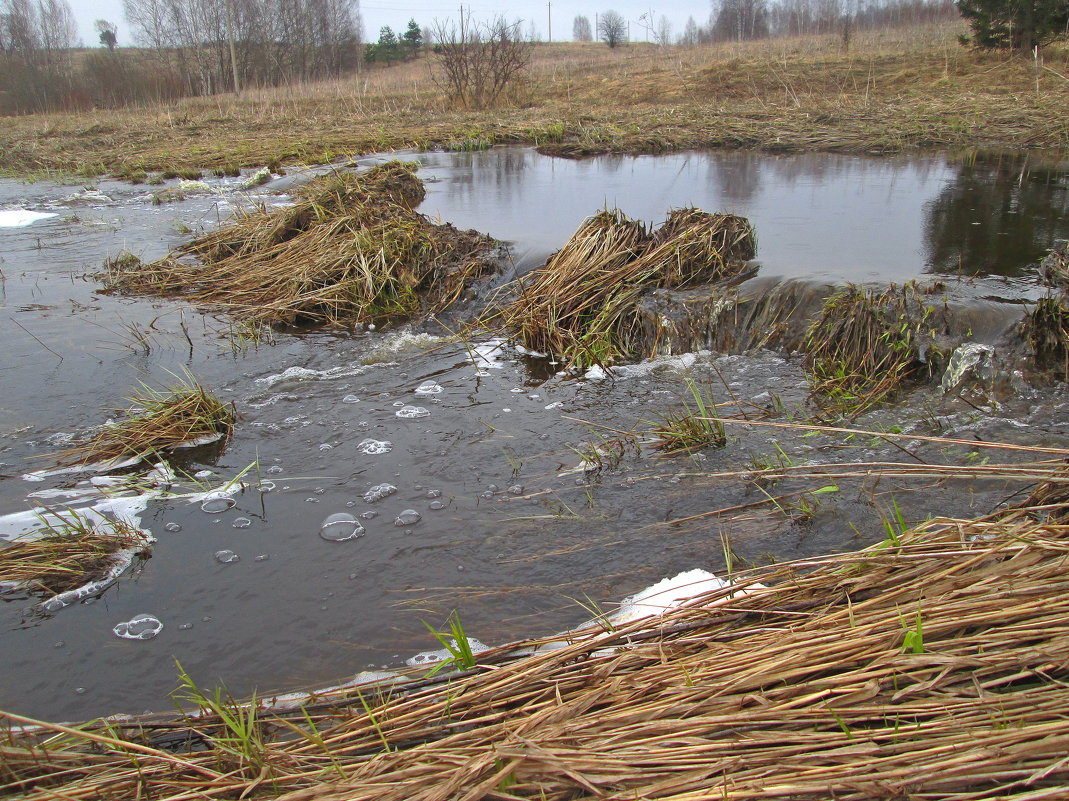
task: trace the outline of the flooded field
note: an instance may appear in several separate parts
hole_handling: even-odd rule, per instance
[[[258,339],[228,318],[181,302],[98,294],[100,264],[124,249],[151,260],[228,219],[234,202],[288,203],[283,191],[309,177],[297,172],[250,189],[238,178],[156,188],[100,180],[92,187],[0,182],[0,342],[0,538],[14,536],[31,507],[80,507],[97,502],[102,488],[70,473],[26,481],[78,432],[103,424],[141,382],[160,387],[188,370],[238,411],[233,441],[189,451],[167,492],[139,501],[138,522],[155,537],[151,552],[97,597],[49,612],[34,595],[10,593],[0,605],[0,646],[5,656],[0,708],[55,720],[166,709],[177,682],[175,660],[203,687],[222,682],[238,697],[343,681],[362,670],[396,667],[434,643],[422,621],[438,626],[456,608],[469,635],[491,644],[566,628],[657,580],[695,567],[724,573],[729,551],[734,566],[855,548],[884,538],[881,514],[978,516],[1014,495],[1023,485],[1001,481],[844,477],[842,464],[879,461],[983,465],[1035,456],[913,439],[876,438],[732,424],[725,447],[673,458],[631,449],[599,471],[583,471],[577,451],[621,431],[643,431],[685,402],[690,379],[714,399],[774,423],[804,414],[809,388],[798,354],[761,350],[740,354],[699,350],[605,371],[570,376],[492,336],[459,341],[439,324],[356,331],[275,332]],[[826,294],[827,285],[937,280],[961,331],[1007,355],[1021,344],[1012,329],[1043,291],[1033,268],[1056,238],[1069,238],[1069,171],[1032,165],[1025,156],[957,161],[937,156],[884,160],[821,155],[691,154],[562,162],[520,148],[471,154],[417,154],[428,193],[420,212],[504,240],[511,250],[502,280],[538,267],[590,214],[615,205],[633,217],[659,223],[671,208],[691,205],[748,216],[758,233],[757,274],[739,288],[756,296],[786,284]],[[857,421],[857,427],[909,434],[1056,446],[1065,442],[1065,388],[1024,372],[995,376],[966,398],[935,385],[919,387]],[[743,474],[770,464],[827,467],[765,488]]]

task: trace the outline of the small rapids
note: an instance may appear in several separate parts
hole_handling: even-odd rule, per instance
[[[106,586],[57,609],[22,591],[0,595],[0,645],[6,657],[0,709],[61,720],[169,708],[176,657],[201,687],[224,683],[236,697],[362,680],[445,658],[423,622],[441,630],[454,609],[471,637],[492,644],[568,630],[602,611],[621,618],[681,602],[666,575],[708,582],[741,566],[856,548],[885,538],[884,519],[980,515],[1016,496],[1023,486],[991,468],[1037,457],[978,446],[978,440],[1058,447],[1064,443],[1069,394],[1023,366],[1015,327],[1043,290],[1028,269],[1057,236],[1069,236],[1066,170],[1034,170],[1022,182],[1016,161],[958,164],[942,156],[882,161],[839,156],[684,155],[565,163],[516,148],[478,154],[420,154],[429,194],[420,211],[509,241],[513,258],[503,277],[526,273],[561,245],[586,215],[615,202],[636,218],[653,219],[686,204],[748,215],[758,232],[758,263],[722,294],[656,291],[639,308],[655,358],[577,375],[500,337],[455,338],[452,326],[379,326],[374,330],[278,330],[251,337],[228,318],[171,300],[102,295],[92,273],[123,248],[148,261],[228,219],[233,201],[284,204],[272,191],[304,179],[298,174],[247,187],[248,178],[205,179],[206,190],[173,186],[169,202],[152,203],[145,188],[102,180],[92,189],[0,181],[0,225],[4,246],[0,426],[0,537],[6,540],[33,527],[33,510],[100,507],[106,515],[126,514],[153,537],[150,558],[128,561]],[[833,289],[849,281],[887,284],[912,279],[936,287],[929,299],[947,309],[954,337],[977,345],[951,354],[935,380],[911,386],[851,424],[877,434],[821,433],[778,425],[812,418],[801,351],[806,325]],[[145,465],[104,475],[48,472],[63,437],[101,424],[138,382],[158,383],[187,369],[239,412],[233,440],[179,451],[166,482]],[[652,450],[650,430],[690,403],[690,382],[727,417],[726,446],[670,456]],[[965,191],[980,176],[992,198],[1015,192],[1024,216],[984,222],[1005,231],[974,234]],[[930,467],[878,477],[849,466],[876,461]],[[936,468],[952,464],[976,468],[969,480],[942,480]],[[953,223],[971,231],[959,240],[945,228]]]

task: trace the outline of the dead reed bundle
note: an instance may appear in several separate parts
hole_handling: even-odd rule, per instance
[[[531,280],[523,282],[519,297],[501,312],[503,326],[526,347],[536,351],[562,356],[575,366],[609,363],[628,354],[619,329],[625,314],[640,293],[639,286],[647,276],[636,272],[637,257],[647,243],[649,235],[643,223],[631,220],[618,210],[605,210],[586,220],[560,250],[553,254]]]
[[[738,275],[745,267],[744,262],[754,258],[756,254],[756,235],[752,226],[745,218],[729,214],[710,214],[696,208],[686,208],[671,211],[665,223],[654,233],[648,249],[639,260],[647,263],[657,277],[656,286],[667,288],[679,288],[721,281]]]
[[[123,413],[125,418],[99,427],[86,440],[61,451],[54,456],[59,464],[74,465],[119,462],[131,459],[157,458],[177,448],[229,438],[233,429],[235,411],[190,377],[164,390],[157,390],[142,384],[130,397],[132,406]]]
[[[813,393],[828,410],[850,418],[858,415],[885,399],[904,381],[929,369],[929,359],[936,354],[931,322],[934,309],[923,302],[914,285],[908,284],[898,288],[893,285],[883,292],[876,292],[850,286],[836,292],[826,300],[820,314],[807,331],[805,345],[806,356],[803,365],[813,381]]]
[[[194,240],[163,259],[150,264],[108,263],[104,286],[109,290],[145,294],[179,294],[195,303],[219,307],[240,318],[268,324],[319,323],[350,325],[416,314],[424,306],[437,310],[456,300],[469,280],[492,268],[487,255],[491,241],[475,232],[461,232],[448,225],[434,225],[411,208],[423,199],[424,190],[411,165],[391,161],[361,174],[336,172],[317,179],[298,191],[295,205],[272,212],[262,208],[239,216],[233,224]]]
[[[20,590],[53,596],[102,578],[114,564],[117,553],[131,549],[142,549],[146,541],[140,532],[125,522],[108,520],[95,524],[77,512],[51,510],[38,528],[0,549],[0,589],[5,585]]]
[[[641,296],[655,287],[673,288],[724,280],[740,273],[745,259],[753,258],[756,245],[753,229],[745,219],[733,215],[711,214],[692,208],[673,211],[666,222],[651,236],[641,223],[628,219],[620,210],[604,211],[586,220],[566,244],[522,285],[519,297],[499,314],[505,329],[529,349],[561,357],[574,368],[606,364],[637,357],[643,340],[634,310]]]
[[[9,735],[0,790],[30,801],[39,799],[281,797],[289,801],[432,801],[490,799],[763,799],[1032,799],[1063,797],[1069,778],[1069,728],[1064,713],[1069,703],[1069,526],[1037,521],[1026,506],[975,520],[936,519],[859,552],[791,563],[735,575],[736,585],[705,595],[684,607],[613,629],[604,622],[562,644],[519,660],[508,648],[482,654],[475,669],[379,689],[378,693],[322,699],[294,717],[254,722],[269,741],[257,741],[256,762],[234,763],[232,730],[221,717],[163,723],[144,720],[78,729],[49,725],[39,737]],[[163,733],[188,746],[175,754],[159,749]]]

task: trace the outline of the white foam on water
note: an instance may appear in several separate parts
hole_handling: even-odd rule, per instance
[[[509,360],[504,356],[503,351],[505,340],[500,338],[495,338],[475,344],[471,349],[474,364],[478,369],[502,369]]]
[[[432,665],[452,658],[452,654],[448,648],[422,651],[405,660],[405,664],[409,666],[417,666]],[[467,638],[467,643],[473,655],[490,650],[490,647],[474,638]],[[456,640],[451,640],[452,647],[456,648],[457,644]]]
[[[382,455],[390,452],[393,447],[392,442],[376,440],[371,438],[368,438],[361,441],[357,446],[357,450],[362,453],[370,455]]]
[[[377,367],[396,366],[397,362],[387,363],[380,362],[375,364],[354,364],[321,370],[313,369],[299,366],[292,366],[279,373],[270,375],[255,379],[256,383],[264,385],[268,388],[284,383],[297,383],[305,381],[321,381],[360,376]],[[283,395],[275,395],[263,402],[262,405],[268,405],[286,397]]]
[[[0,228],[11,227],[9,228],[25,227],[41,220],[59,216],[55,213],[38,212],[22,209],[16,209],[14,210],[0,210]]]
[[[288,711],[348,689],[375,684],[388,684],[393,683],[403,678],[400,674],[390,671],[376,671],[368,670],[357,673],[349,681],[307,692],[303,691],[294,692],[272,696],[261,700],[260,709],[273,712]]]
[[[680,608],[699,597],[718,590],[730,590],[729,594],[710,603],[716,605],[729,603],[733,597],[747,594],[766,587],[758,582],[736,584],[726,581],[703,569],[693,569],[662,580],[623,600],[616,611],[588,620],[557,638],[541,644],[534,649],[534,653],[556,650],[583,640],[599,629],[613,628],[639,620],[658,617],[672,610]],[[594,652],[595,656],[615,651],[616,647]]]
[[[588,369],[581,378],[585,380],[596,381],[610,377],[615,380],[645,377],[655,370],[660,369],[688,370],[693,367],[699,356],[707,356],[711,352],[701,351],[669,356],[662,356],[635,364],[614,366],[606,369],[596,365]]]
[[[611,615],[612,621],[617,624],[628,623],[642,618],[662,615],[667,611],[678,608],[687,601],[713,591],[730,587],[731,583],[719,578],[707,571],[700,569],[693,569],[662,580],[632,596],[624,599],[615,613]]]
[[[136,465],[142,460],[137,456],[123,459],[109,460],[91,463],[81,464],[74,466],[34,471],[21,476],[22,480],[32,482],[39,482],[51,477],[88,472],[107,472]]]

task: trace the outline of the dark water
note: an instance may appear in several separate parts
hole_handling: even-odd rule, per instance
[[[667,576],[696,567],[723,572],[725,539],[741,564],[854,548],[883,538],[878,514],[895,499],[910,518],[983,513],[1017,489],[994,484],[858,483],[829,479],[787,481],[769,491],[785,494],[834,484],[840,489],[815,496],[813,519],[802,523],[766,506],[672,522],[763,498],[742,478],[712,475],[786,457],[798,464],[900,458],[902,453],[882,442],[736,427],[727,447],[692,458],[629,454],[617,468],[584,476],[572,448],[614,429],[642,428],[677,407],[691,378],[719,402],[798,409],[808,392],[797,358],[764,352],[747,355],[692,354],[620,370],[610,377],[552,377],[499,342],[463,344],[410,329],[352,334],[313,332],[243,347],[230,336],[230,321],[177,302],[100,296],[89,273],[123,247],[150,259],[227,217],[234,194],[212,181],[212,192],[156,207],[144,199],[146,189],[104,181],[96,187],[107,199],[56,186],[0,182],[0,210],[30,209],[58,214],[23,228],[0,228],[3,280],[0,302],[0,514],[66,501],[29,495],[72,484],[71,478],[29,483],[19,476],[49,464],[42,456],[60,446],[61,435],[99,425],[140,380],[156,384],[187,368],[241,412],[235,438],[220,458],[194,453],[188,471],[213,470],[205,484],[224,484],[255,462],[248,487],[227,512],[209,514],[183,496],[153,501],[140,518],[158,539],[150,558],[95,600],[46,616],[33,612],[33,599],[12,597],[0,605],[0,708],[42,717],[67,719],[168,707],[177,658],[202,686],[224,681],[237,696],[337,681],[369,666],[397,666],[417,650],[435,647],[421,621],[438,624],[456,607],[470,635],[491,643],[557,630],[589,617],[579,602],[609,603]],[[830,156],[770,157],[740,154],[558,161],[519,148],[479,154],[422,154],[429,193],[423,212],[512,241],[516,268],[528,269],[561,244],[585,216],[607,204],[656,222],[670,208],[690,204],[748,214],[758,229],[761,276],[887,282],[939,272],[984,274],[947,291],[988,304],[984,317],[1012,320],[1037,289],[1026,268],[1058,236],[1069,236],[1067,173],[1029,168],[1023,159],[957,164],[942,158],[879,160]],[[979,409],[927,389],[862,421],[863,425],[1046,444],[1064,442],[1065,392],[1022,387],[998,409]],[[325,517],[368,513],[363,537],[333,543],[318,536]],[[164,621],[163,633],[148,642],[118,639],[111,628],[144,611]],[[914,455],[932,461],[989,459],[984,453],[910,442]],[[362,499],[369,489],[387,481],[398,491],[374,504]],[[366,439],[391,442],[386,454],[363,453]],[[424,408],[428,414],[408,420],[396,414],[404,405]],[[420,513],[419,522],[394,525],[407,509]],[[221,549],[238,553],[238,562],[217,562]],[[185,479],[173,491],[180,495],[197,489]],[[442,391],[416,393],[429,380]]]

